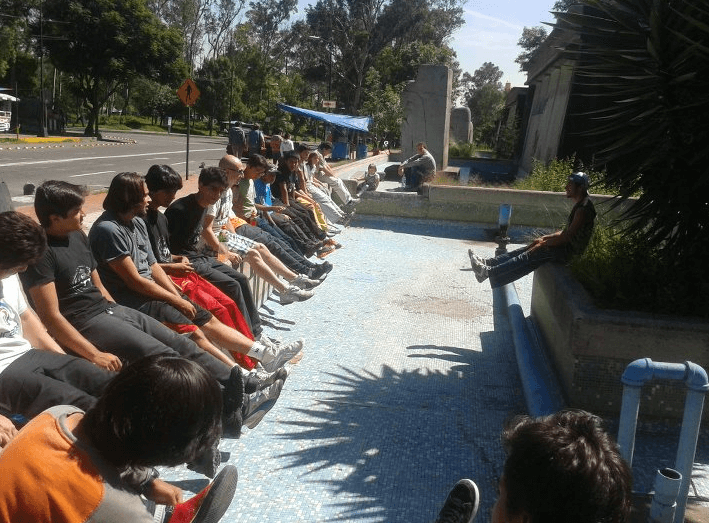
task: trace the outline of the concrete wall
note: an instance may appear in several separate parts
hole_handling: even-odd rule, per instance
[[[571,81],[573,73],[573,64],[567,60],[559,62],[545,74],[535,78],[532,82],[535,86],[531,112],[528,121],[525,142],[520,162],[520,169],[524,172],[530,172],[532,168],[532,161],[535,159],[546,163],[556,157],[564,126],[571,87]]]
[[[469,107],[457,107],[452,109],[450,121],[450,139],[457,143],[472,143],[473,139],[473,125],[471,119],[471,112]]]
[[[435,158],[438,170],[445,168],[448,163],[448,149],[451,107],[452,71],[445,65],[421,65],[418,71],[416,80],[408,83],[402,95],[402,102],[404,109],[404,116],[401,129],[402,155],[404,159],[411,157],[415,152],[416,144],[423,141],[427,143],[428,149]]]
[[[627,365],[636,359],[648,357],[655,361],[678,363],[690,361],[709,369],[709,323],[689,319],[622,311],[604,310],[595,307],[590,297],[565,266],[548,263],[534,272],[531,314],[541,333],[550,358],[554,365],[570,406],[604,414],[619,415],[622,398],[621,376]],[[684,404],[685,388],[677,383],[659,380],[645,384],[640,412],[643,417],[681,417]]]
[[[357,207],[357,214],[396,216],[416,218],[450,220],[477,223],[497,223],[499,205],[503,203],[512,204],[512,226],[527,226],[545,228],[558,228],[564,226],[571,208],[571,201],[565,197],[565,193],[555,193],[488,188],[431,185],[424,187],[424,194],[375,191],[364,193],[361,202]],[[609,213],[609,216],[617,216],[625,207],[611,211],[610,206],[611,197],[594,195],[593,200],[599,214]]]

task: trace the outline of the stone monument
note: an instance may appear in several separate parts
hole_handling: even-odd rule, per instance
[[[446,65],[421,65],[419,69],[415,80],[408,83],[402,95],[402,103],[404,110],[401,132],[402,154],[402,161],[416,154],[416,144],[420,142],[426,142],[428,149],[435,158],[437,169],[441,170],[447,166],[451,107],[452,72]]]
[[[473,139],[473,125],[471,119],[471,112],[469,107],[457,107],[452,109],[450,127],[450,138],[456,143],[472,143]]]

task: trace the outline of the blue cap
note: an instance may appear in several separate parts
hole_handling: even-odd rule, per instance
[[[568,181],[569,181],[587,190],[590,184],[590,180],[587,174],[583,172],[575,172],[568,177]]]

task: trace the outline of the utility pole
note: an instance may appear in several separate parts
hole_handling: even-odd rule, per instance
[[[48,135],[46,120],[46,111],[44,95],[44,63],[43,58],[44,54],[43,43],[43,2],[40,0],[40,100],[41,104],[40,111],[40,130],[37,137],[47,137]]]

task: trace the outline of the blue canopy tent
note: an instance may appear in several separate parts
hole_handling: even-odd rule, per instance
[[[310,118],[329,123],[331,125],[362,133],[368,133],[373,118],[366,116],[356,116],[328,113],[286,105],[279,102],[277,105],[281,110],[305,117]],[[345,146],[345,155],[339,156],[338,142],[333,145],[333,158],[347,157]]]

